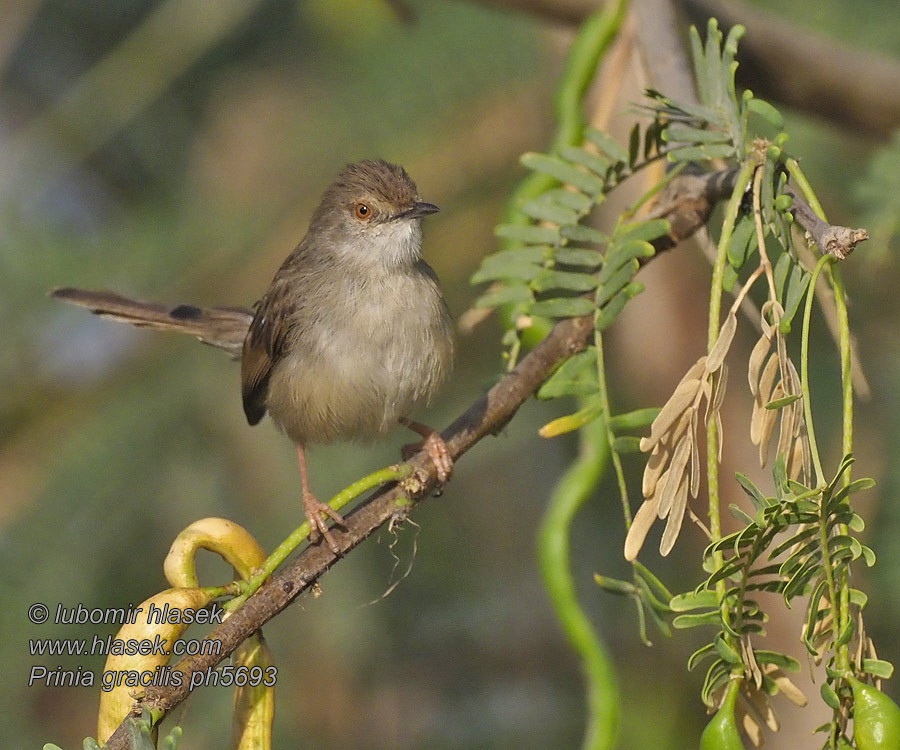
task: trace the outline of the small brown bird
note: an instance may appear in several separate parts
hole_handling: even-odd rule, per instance
[[[448,480],[453,464],[446,446],[436,431],[407,418],[413,407],[430,400],[451,371],[453,355],[452,323],[435,274],[422,257],[421,219],[440,209],[420,200],[415,185],[403,168],[378,159],[348,165],[324,194],[303,240],[282,264],[265,294],[252,310],[236,307],[167,306],[128,299],[111,292],[58,287],[51,296],[89,309],[98,315],[134,325],[183,332],[240,357],[243,406],[249,424],[256,425],[268,411],[276,425],[296,443],[301,476],[303,505],[310,524],[312,541],[324,536],[334,552],[339,550],[322,516],[323,512],[341,524],[342,516],[312,495],[304,451],[308,444],[380,436],[400,422],[420,434],[442,482]]]

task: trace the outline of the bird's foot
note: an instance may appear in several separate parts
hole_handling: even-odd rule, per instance
[[[310,527],[309,538],[311,543],[317,543],[323,536],[331,551],[336,555],[340,554],[340,550],[322,514],[328,515],[337,525],[344,526],[344,518],[336,511],[327,504],[320,501],[310,492],[304,492],[302,499],[305,513]]]
[[[405,460],[421,450],[425,450],[435,467],[440,484],[446,484],[452,474],[454,463],[446,443],[438,432],[420,423],[403,418],[401,423],[424,437],[422,441],[404,446],[402,450],[402,454]]]

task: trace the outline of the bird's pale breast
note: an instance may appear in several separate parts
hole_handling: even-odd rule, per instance
[[[452,323],[436,282],[424,264],[401,274],[395,272],[380,278],[366,277],[362,287],[348,274],[343,283],[357,286],[353,289],[335,289],[329,296],[333,301],[326,315],[319,315],[315,322],[303,318],[310,313],[301,308],[293,322],[297,337],[290,353],[274,366],[269,384],[266,406],[275,423],[297,443],[325,443],[337,440],[375,437],[394,427],[400,416],[407,416],[417,404],[428,401],[450,372],[453,353]]]

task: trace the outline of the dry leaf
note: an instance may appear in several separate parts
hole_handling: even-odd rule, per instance
[[[687,432],[678,443],[673,453],[667,474],[667,482],[659,495],[657,514],[660,519],[665,518],[669,513],[676,493],[686,476],[687,463],[690,458],[692,439],[691,433]]]
[[[691,416],[691,423],[690,428],[693,438],[691,444],[690,492],[693,498],[697,498],[700,484],[700,471],[699,452],[697,436],[697,416],[695,410]]]
[[[803,692],[788,677],[778,670],[769,675],[773,680],[781,692],[786,698],[799,707],[803,707],[808,704],[808,700]]]
[[[717,460],[721,465],[722,459],[722,455],[724,440],[724,428],[720,412],[716,412],[715,417],[717,445]]]
[[[776,413],[780,412],[780,420],[779,437],[776,450],[776,456],[783,455],[787,459],[793,440],[795,423],[794,418],[796,414],[792,404],[779,410],[769,410]],[[785,396],[789,395],[784,388],[784,381],[782,381],[776,389],[776,393],[780,387]],[[774,391],[772,399],[776,398]]]
[[[705,365],[705,369],[707,373],[712,373],[718,370],[721,366],[728,352],[736,332],[737,322],[736,314],[733,312],[727,316],[725,323],[721,327],[718,338],[707,356],[707,361]]]
[[[741,634],[740,645],[742,657],[742,661],[749,671],[758,692],[762,685],[762,672],[757,662],[753,648],[750,642],[748,633]]]
[[[741,719],[742,727],[745,733],[750,740],[754,747],[761,747],[765,741],[761,727],[754,717],[747,713],[743,713]]]
[[[750,356],[748,366],[748,381],[751,393],[755,397],[757,394],[761,368],[771,348],[771,339],[763,335],[756,344],[753,349]]]
[[[662,556],[667,556],[674,546],[682,526],[687,500],[689,485],[687,476],[683,475],[676,491],[668,517],[667,523],[661,539],[659,551]]]
[[[654,493],[658,482],[669,462],[670,453],[667,445],[659,442],[654,448],[649,458],[643,474],[642,487],[642,493],[645,498],[651,497]]]
[[[761,432],[759,436],[759,456],[761,468],[765,467],[767,462],[770,443],[775,424],[778,419],[778,410],[763,409],[763,414],[761,426]],[[771,400],[783,397],[783,393],[780,382],[771,393]]]
[[[691,405],[700,389],[700,380],[693,378],[681,382],[651,425],[651,435],[641,440],[640,446],[642,451],[648,451],[655,446],[683,414],[687,408]]]
[[[711,400],[712,404],[711,409],[715,412],[719,411],[724,401],[727,383],[728,373],[728,366],[723,363],[718,376],[715,380],[715,384],[713,394]]]
[[[652,498],[644,501],[636,514],[626,537],[624,548],[624,556],[627,561],[633,561],[637,556],[652,525],[656,518],[656,501]]]
[[[761,376],[753,406],[750,430],[751,442],[755,445],[759,445],[762,438],[763,426],[770,410],[765,410],[765,405],[771,401],[772,389],[778,368],[778,360],[777,355],[772,355],[766,365]]]

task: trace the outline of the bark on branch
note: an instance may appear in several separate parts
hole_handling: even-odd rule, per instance
[[[339,560],[324,544],[308,546],[277,572],[250,598],[205,639],[220,642],[222,648],[183,659],[173,667],[184,674],[181,686],[150,687],[134,711],[137,716],[142,705],[168,712],[189,696],[192,673],[205,672],[229,656],[240,643],[289,605]],[[464,412],[442,433],[453,458],[457,460],[482,439],[503,429],[522,405],[563,361],[585,348],[593,331],[593,318],[587,316],[560,321],[537,347],[521,360],[518,366]],[[415,471],[409,479],[376,492],[346,517],[346,529],[335,528],[331,531],[343,554],[353,549],[385,523],[404,518],[416,504],[430,495],[436,487],[437,479],[432,464],[423,452],[410,459]],[[655,214],[670,220],[671,232],[654,243],[658,253],[670,249],[704,225],[717,202],[728,197],[733,189],[735,172],[729,170],[715,173],[678,175],[660,197]],[[127,727],[124,722],[108,740],[108,750],[124,750],[129,747]],[[797,221],[812,232],[803,222],[803,214],[798,212]]]

